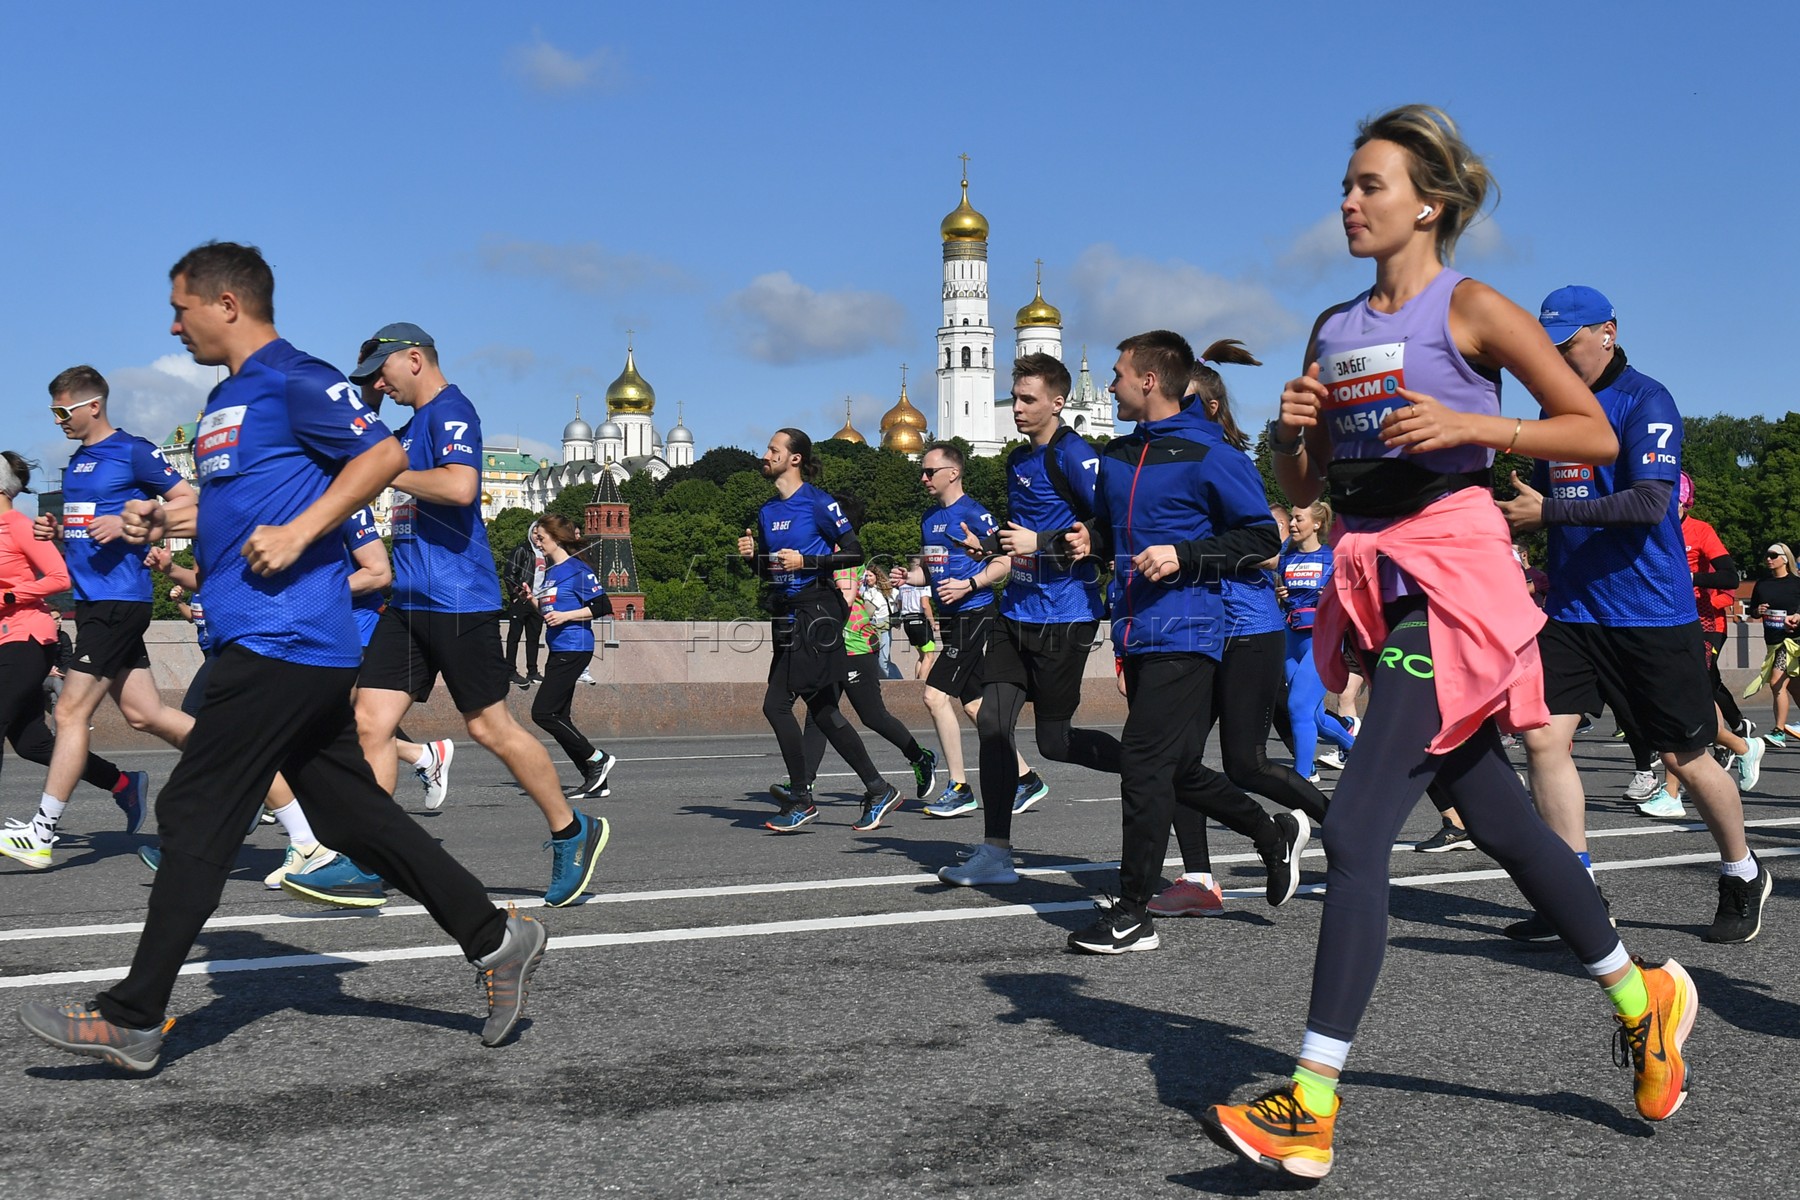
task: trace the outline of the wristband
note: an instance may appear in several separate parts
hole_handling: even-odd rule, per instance
[[[1272,452],[1287,457],[1299,457],[1304,446],[1304,434],[1297,435],[1291,443],[1287,443],[1278,438],[1279,420],[1272,420],[1267,423],[1266,438]]]

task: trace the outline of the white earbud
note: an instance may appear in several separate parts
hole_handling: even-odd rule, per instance
[[[1425,205],[1416,219],[1421,220],[1427,219],[1433,214],[1434,210],[1432,206]]]
[[[1612,341],[1610,335],[1603,335],[1602,340],[1602,348],[1610,348]]]

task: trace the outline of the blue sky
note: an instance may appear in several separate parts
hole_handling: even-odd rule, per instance
[[[991,222],[991,295],[1004,381],[1013,311],[1032,297],[1033,259],[1045,259],[1045,297],[1063,309],[1070,360],[1089,344],[1102,384],[1114,342],[1149,326],[1244,339],[1269,366],[1226,374],[1247,417],[1267,417],[1318,310],[1367,286],[1368,268],[1344,255],[1334,207],[1356,119],[1404,101],[1436,102],[1455,115],[1503,189],[1495,217],[1466,240],[1458,265],[1529,307],[1570,281],[1600,286],[1621,310],[1621,344],[1692,413],[1780,414],[1788,392],[1768,386],[1800,324],[1792,51],[1800,36],[1794,6],[1636,4],[1433,6],[1125,4],[439,4],[258,6],[197,1],[183,5],[8,6],[0,48],[10,158],[0,406],[8,444],[59,468],[67,449],[47,420],[44,384],[63,366],[89,361],[112,380],[118,423],[157,439],[198,409],[212,373],[185,363],[167,330],[166,269],[189,246],[212,237],[259,243],[277,269],[278,326],[295,344],[345,366],[359,340],[390,319],[423,324],[484,416],[488,440],[555,452],[578,391],[592,421],[632,330],[666,431],[680,402],[701,446],[759,446],[774,427],[837,428],[847,395],[865,434],[896,397],[900,363],[931,364],[940,310],[940,218],[957,202],[960,153],[970,154],[971,199]],[[934,414],[932,374],[914,370],[912,398]]]

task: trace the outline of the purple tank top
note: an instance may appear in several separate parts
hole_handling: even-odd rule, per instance
[[[1379,438],[1379,428],[1390,412],[1407,404],[1398,394],[1400,388],[1433,396],[1451,409],[1478,414],[1500,413],[1500,384],[1477,373],[1457,347],[1447,326],[1451,296],[1464,276],[1446,268],[1396,313],[1383,313],[1370,308],[1368,291],[1325,319],[1317,333],[1315,357],[1329,394],[1322,413],[1336,459],[1401,458],[1403,451],[1386,447]],[[1492,465],[1494,451],[1476,444],[1403,456],[1416,466],[1443,473],[1464,473],[1485,470]]]

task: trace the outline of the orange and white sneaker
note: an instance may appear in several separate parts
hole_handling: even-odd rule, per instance
[[[1691,1031],[1698,1009],[1697,989],[1686,971],[1673,959],[1654,969],[1635,959],[1642,970],[1650,1004],[1644,1015],[1635,1021],[1619,1016],[1620,1027],[1615,1036],[1614,1059],[1619,1066],[1630,1065],[1634,1071],[1636,1108],[1645,1119],[1657,1121],[1669,1118],[1687,1098],[1687,1074],[1682,1048]]]
[[[164,1036],[175,1023],[172,1018],[151,1029],[133,1029],[111,1023],[92,1005],[73,1004],[61,1007],[39,1002],[22,1004],[18,1011],[19,1019],[24,1028],[52,1046],[79,1055],[98,1058],[124,1070],[139,1073],[153,1070],[159,1061]]]
[[[1297,1085],[1291,1081],[1243,1105],[1214,1105],[1202,1118],[1203,1129],[1214,1142],[1267,1169],[1311,1179],[1323,1178],[1331,1169],[1333,1132],[1341,1101],[1335,1104],[1332,1113],[1322,1115],[1311,1112],[1301,1100]]]

